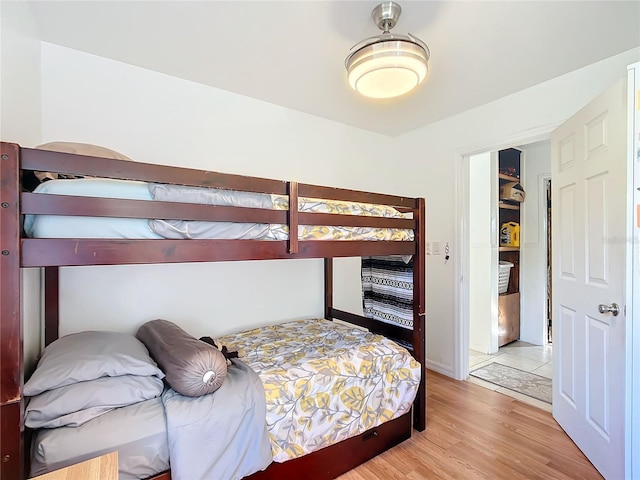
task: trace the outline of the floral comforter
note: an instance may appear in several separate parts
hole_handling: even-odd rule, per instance
[[[267,405],[266,418],[274,461],[281,462],[301,456],[356,435],[404,414],[410,410],[420,382],[421,368],[407,350],[386,338],[358,328],[322,319],[296,321],[264,327],[222,337],[217,340],[231,350],[239,350],[242,360],[257,372],[264,386]]]

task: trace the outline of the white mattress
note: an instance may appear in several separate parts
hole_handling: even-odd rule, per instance
[[[129,480],[146,478],[169,469],[169,458],[164,409],[161,398],[157,397],[125,407],[119,408],[98,417],[78,427],[63,427],[51,429],[40,429],[34,436],[31,452],[31,476],[39,475],[114,451],[118,451],[119,480]]]
[[[162,238],[149,228],[148,219],[71,216],[49,215],[26,215],[24,224],[25,232],[31,238],[117,238],[140,239],[158,239]],[[53,180],[42,183],[35,189],[35,193],[55,194],[141,200],[152,200],[147,183],[143,182],[96,178],[69,180]]]

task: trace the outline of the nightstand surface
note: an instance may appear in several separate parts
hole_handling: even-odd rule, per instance
[[[118,480],[118,452],[116,451],[64,468],[32,478],[31,480]]]

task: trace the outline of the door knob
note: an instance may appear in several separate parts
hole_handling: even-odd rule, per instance
[[[619,314],[620,310],[619,306],[615,303],[610,304],[612,305],[608,305],[600,304],[598,306],[598,310],[600,314],[610,313],[614,316],[616,316]]]

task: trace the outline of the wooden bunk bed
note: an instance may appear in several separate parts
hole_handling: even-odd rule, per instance
[[[2,142],[1,149],[0,301],[1,381],[0,406],[1,438],[1,478],[24,479],[28,472],[29,431],[24,428],[24,400],[22,389],[24,380],[23,341],[21,310],[21,267],[44,267],[44,345],[58,339],[58,270],[63,266],[171,263],[317,258],[324,258],[324,316],[361,326],[405,345],[421,366],[421,383],[411,412],[362,434],[291,461],[271,464],[267,469],[250,476],[255,479],[280,478],[334,478],[408,438],[412,428],[424,431],[426,420],[425,369],[425,203],[423,198],[411,198],[267,179],[24,148],[16,144]],[[301,240],[294,234],[286,240],[210,240],[63,238],[26,238],[23,227],[24,215],[49,215],[278,223],[287,225],[290,233],[298,231],[299,225],[365,226],[414,230],[412,241]],[[402,212],[411,213],[410,218],[390,218],[299,212],[295,209],[285,211],[154,201],[38,194],[27,191],[22,184],[23,177],[34,170],[76,175],[286,195],[290,205],[297,205],[300,197],[332,199],[392,206]],[[333,258],[396,255],[413,256],[413,326],[411,330],[339,310],[333,307]],[[170,475],[165,473],[152,478],[167,479]]]

